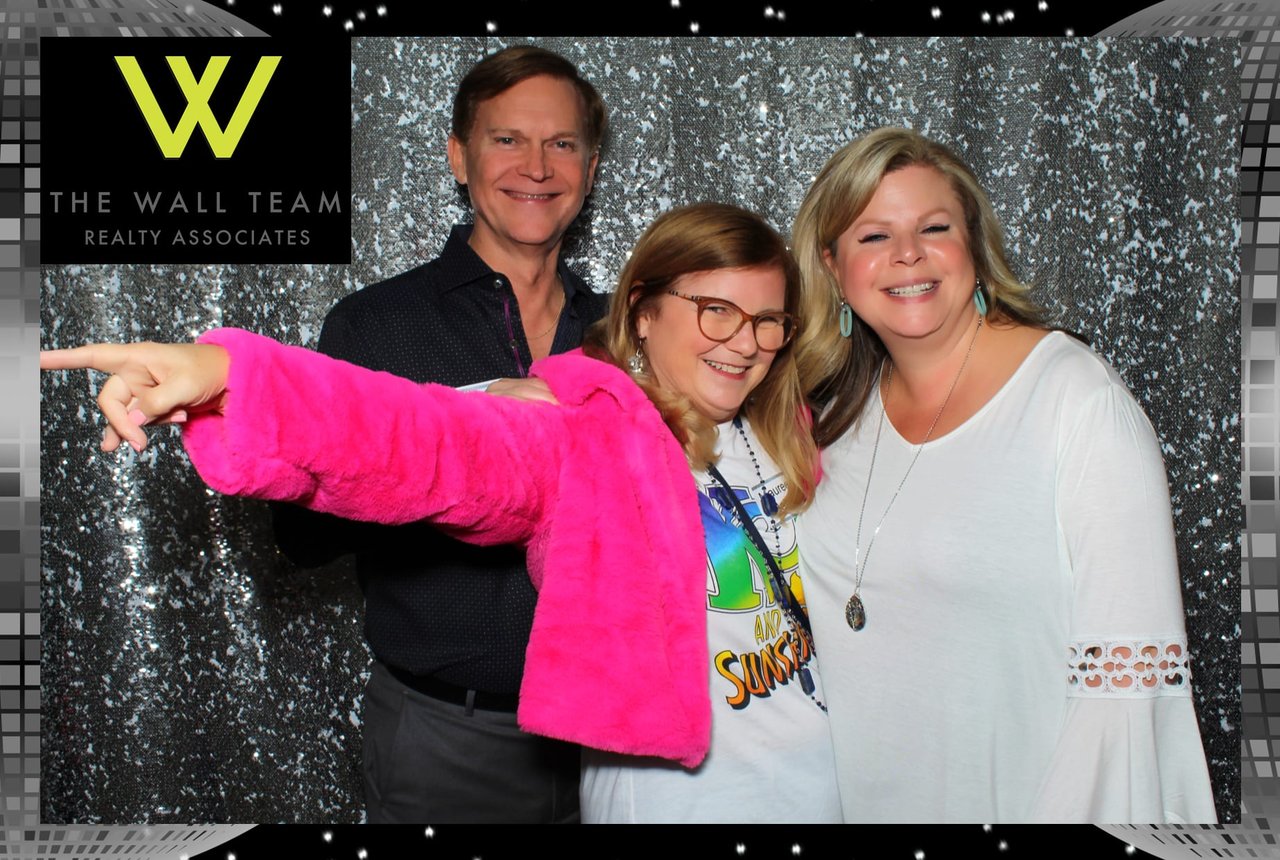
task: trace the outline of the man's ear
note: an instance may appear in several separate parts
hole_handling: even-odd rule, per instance
[[[447,156],[450,169],[456,181],[462,185],[467,185],[466,160],[466,144],[451,133],[447,142]]]
[[[587,168],[586,195],[590,195],[594,187],[595,177],[599,159],[599,150],[597,149],[591,156]]]

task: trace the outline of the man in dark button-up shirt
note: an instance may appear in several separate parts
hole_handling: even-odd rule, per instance
[[[279,505],[275,511],[278,544],[293,561],[311,567],[353,550],[366,603],[366,635],[376,659],[365,691],[364,768],[369,822],[549,822],[578,820],[578,748],[519,732],[514,711],[536,599],[519,547],[474,547],[459,543],[422,524],[392,527],[356,524]],[[438,259],[346,297],[325,317],[320,352],[419,381],[462,387],[498,378],[524,376],[535,359],[576,348],[587,326],[603,315],[608,301],[566,268],[560,256],[564,236],[590,190],[607,119],[599,96],[567,60],[541,49],[523,45],[490,55],[467,73],[455,97],[448,156],[453,176],[468,189],[475,224],[455,227]]]

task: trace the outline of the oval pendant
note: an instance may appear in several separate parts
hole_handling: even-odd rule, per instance
[[[851,628],[855,631],[860,631],[865,627],[866,621],[866,617],[865,608],[859,596],[855,593],[850,598],[846,605],[845,612],[846,621]]]

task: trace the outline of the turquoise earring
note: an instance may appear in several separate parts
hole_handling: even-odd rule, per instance
[[[980,279],[975,281],[975,287],[973,300],[979,314],[984,317],[987,315],[989,308],[985,289]]]
[[[851,336],[853,329],[853,315],[851,307],[847,302],[842,302],[840,306],[838,317],[840,333],[842,337],[847,338]]]

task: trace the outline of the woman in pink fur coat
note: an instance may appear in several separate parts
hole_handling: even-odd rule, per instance
[[[534,366],[558,404],[532,402],[409,382],[235,329],[208,331],[196,345],[99,345],[41,353],[42,369],[95,368],[112,374],[97,399],[107,421],[102,448],[146,445],[145,424],[180,422],[190,458],[206,482],[221,492],[290,501],[347,517],[386,522],[430,521],[467,541],[524,544],[539,597],[521,690],[519,720],[525,729],[584,744],[583,819],[589,822],[839,822],[841,816],[822,687],[808,629],[793,520],[815,492],[819,462],[791,350],[801,279],[782,238],[755,214],[721,204],[697,204],[662,215],[642,236],[621,275],[609,315],[592,331],[582,352],[550,357]],[[353,444],[334,446],[311,426],[338,426]]]

